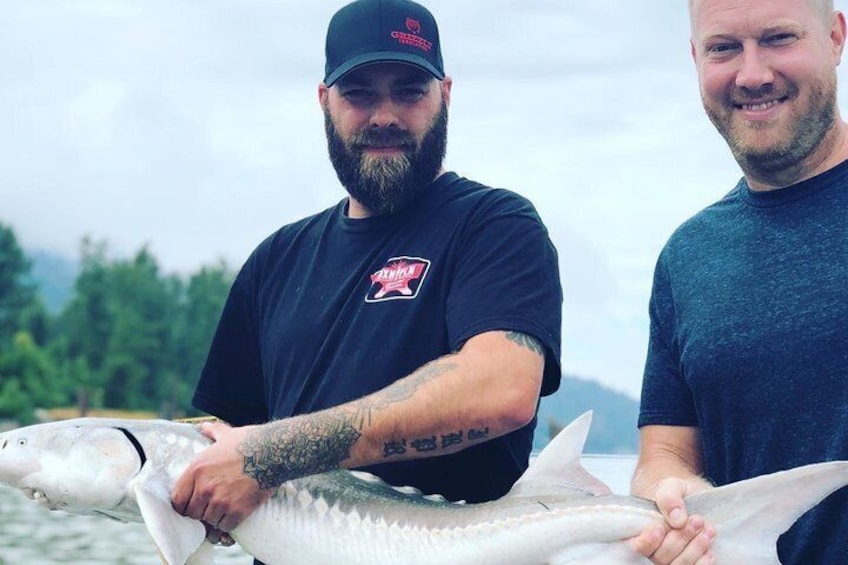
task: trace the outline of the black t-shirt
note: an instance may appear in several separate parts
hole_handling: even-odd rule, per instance
[[[506,190],[489,188],[447,172],[431,184],[420,199],[400,214],[354,220],[345,216],[345,202],[314,216],[286,226],[260,244],[238,274],[227,301],[193,400],[196,407],[235,425],[258,423],[329,408],[379,390],[436,358],[459,350],[469,338],[490,330],[512,330],[532,335],[546,347],[543,394],[551,394],[559,386],[562,297],[556,252],[535,209],[525,198]],[[522,429],[451,455],[366,468],[391,484],[412,486],[456,500],[481,501],[502,497],[527,466],[535,421]]]

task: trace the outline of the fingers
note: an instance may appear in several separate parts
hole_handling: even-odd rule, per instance
[[[204,424],[198,426],[203,434],[215,441],[201,453],[189,465],[178,479],[171,494],[172,505],[177,512],[192,519],[204,521],[213,528],[222,532],[230,532],[271,494],[262,490],[255,478],[245,474],[243,468],[243,458],[237,447],[243,436],[247,433],[246,428],[232,428],[225,424]]]
[[[632,547],[639,553],[651,559],[652,563],[659,565],[711,565],[715,561],[710,549],[716,534],[715,530],[704,522],[703,518],[696,515],[688,518],[682,528],[676,529],[670,527],[666,524],[657,524],[647,529],[639,536],[631,540]]]
[[[206,437],[214,441],[218,441],[220,434],[229,429],[230,429],[230,426],[224,423],[218,422],[206,422],[199,424],[198,428]]]
[[[655,503],[667,522],[649,527],[639,536],[631,540],[631,544],[636,551],[658,565],[709,565],[715,561],[710,549],[716,533],[712,526],[707,525],[701,516],[690,516],[686,509],[684,498],[688,493],[689,485],[684,479],[669,478],[660,482],[655,493]]]
[[[219,509],[215,506],[209,506],[212,495],[211,490],[202,488],[195,480],[195,473],[194,468],[191,464],[178,479],[171,494],[171,503],[175,511],[182,515],[198,520],[203,520],[213,525],[217,523],[225,513],[224,509]]]
[[[712,556],[709,551],[715,536],[714,528],[706,526],[703,519],[699,516],[691,516],[681,529],[671,529],[664,537],[661,544],[650,557],[653,563],[680,565],[692,565],[696,563],[712,563]]]
[[[181,499],[176,502],[172,499],[172,504],[177,512],[183,515],[203,522],[221,533],[232,531],[248,514],[241,508],[225,502],[214,502],[212,493],[199,490],[195,490],[189,500],[184,504]],[[181,505],[177,506],[178,501]]]
[[[187,508],[192,496],[194,489],[194,482],[193,475],[185,471],[178,479],[171,494],[171,503],[175,511],[182,515],[187,515]]]
[[[671,478],[660,481],[655,494],[655,501],[658,508],[672,528],[681,528],[686,524],[688,517],[683,497],[687,494],[688,486],[686,482],[680,479],[675,478]]]
[[[204,522],[204,525],[206,529],[206,539],[213,544],[219,544],[223,546],[232,546],[235,542],[229,533],[222,531]]]
[[[224,532],[230,532],[236,528],[246,516],[244,513],[233,511],[223,515],[220,519],[217,527]]]
[[[648,528],[640,535],[630,540],[631,546],[639,553],[646,557],[650,558],[660,547],[665,537],[669,530],[668,526],[664,524],[657,524]]]

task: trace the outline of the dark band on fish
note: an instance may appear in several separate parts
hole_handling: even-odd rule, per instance
[[[147,461],[147,457],[143,448],[141,444],[138,440],[130,431],[126,429],[121,427],[117,427],[116,429],[122,432],[127,438],[136,450],[138,455],[140,459],[140,468],[144,466]]]

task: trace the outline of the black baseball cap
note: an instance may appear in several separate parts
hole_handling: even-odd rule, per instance
[[[418,3],[408,0],[357,0],[340,9],[330,21],[326,42],[326,59],[324,84],[329,87],[348,72],[365,65],[381,62],[397,62],[409,64],[424,70],[441,81],[445,76],[436,21],[430,12]]]

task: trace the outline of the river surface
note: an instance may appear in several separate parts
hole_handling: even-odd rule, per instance
[[[158,565],[159,561],[151,539],[142,524],[125,523],[94,516],[75,516],[62,512],[49,512],[21,494],[6,487],[0,487],[0,565],[49,565],[70,563],[92,565]],[[635,460],[634,456],[596,456],[588,455],[583,458],[584,467],[606,482],[615,493],[626,494]],[[251,565],[253,560],[237,547],[216,547],[216,565]]]

